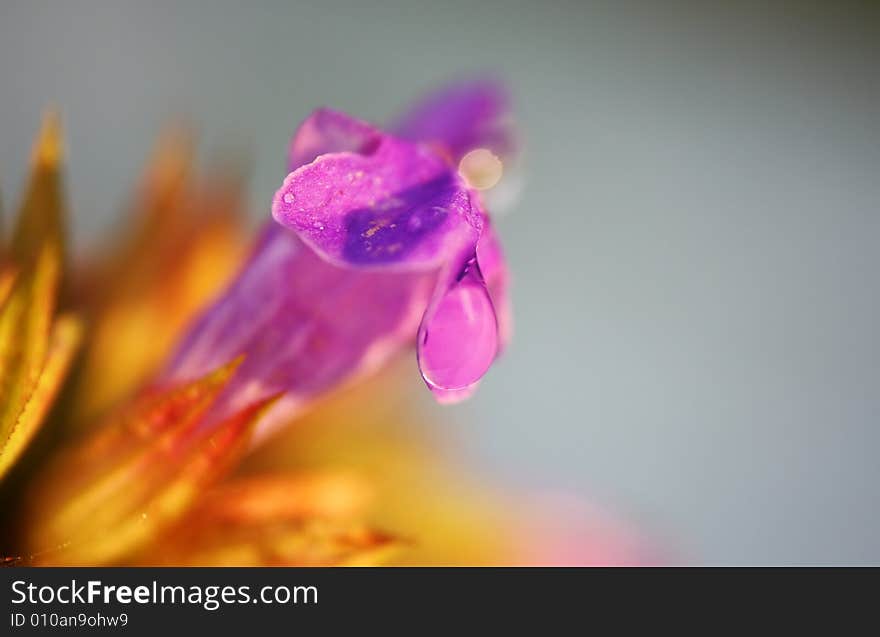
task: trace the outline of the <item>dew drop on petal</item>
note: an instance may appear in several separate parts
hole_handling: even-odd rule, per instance
[[[424,380],[433,388],[444,390],[457,390],[466,388],[475,383],[486,373],[495,358],[498,347],[498,336],[495,312],[486,287],[477,277],[466,275],[446,292],[422,327],[418,345],[419,366]]]

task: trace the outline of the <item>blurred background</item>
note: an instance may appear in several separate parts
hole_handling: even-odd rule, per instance
[[[451,408],[435,407],[424,390],[424,408],[441,413],[469,462],[483,474],[516,488],[578,494],[615,512],[682,560],[696,564],[880,563],[880,282],[880,13],[875,3],[623,2],[406,1],[384,2],[51,2],[3,0],[0,14],[0,190],[16,199],[43,107],[57,104],[66,121],[75,246],[82,253],[111,229],[157,134],[167,119],[184,114],[198,125],[206,154],[244,148],[253,160],[249,194],[255,219],[268,217],[270,199],[283,178],[286,145],[297,124],[314,107],[326,104],[381,123],[421,91],[459,74],[498,71],[511,86],[525,142],[523,195],[499,224],[514,271],[515,343],[471,402]]]

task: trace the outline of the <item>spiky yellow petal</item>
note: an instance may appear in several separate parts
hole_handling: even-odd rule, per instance
[[[205,427],[202,418],[234,372],[235,362],[202,379],[173,389],[153,392],[123,409],[81,445],[60,458],[44,475],[27,500],[32,506],[30,542],[32,554],[41,554],[40,563],[71,564],[105,564],[123,561],[184,515],[205,489],[230,470],[244,451],[252,426],[267,406],[266,402],[250,406],[222,423]]]
[[[53,328],[49,346],[49,353],[44,366],[28,398],[23,405],[15,425],[0,450],[0,479],[8,471],[39,429],[51,406],[54,399],[62,384],[83,332],[81,322],[73,316],[66,315],[59,318]]]
[[[0,276],[0,380],[0,479],[8,471],[38,430],[63,380],[82,333],[81,324],[71,316],[65,316],[57,321],[53,319],[60,274],[57,250],[49,243],[39,255],[33,269],[26,269],[13,284],[11,275]]]
[[[58,252],[58,259],[64,263],[64,227],[67,214],[62,182],[61,165],[63,154],[63,135],[59,115],[51,110],[45,116],[32,153],[32,162],[28,185],[12,234],[9,248],[14,260],[24,266],[36,260],[45,245],[50,243]]]

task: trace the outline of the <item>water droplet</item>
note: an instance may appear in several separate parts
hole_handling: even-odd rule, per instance
[[[467,153],[461,160],[458,167],[459,173],[472,189],[483,190],[490,189],[500,181],[503,171],[503,165],[500,159],[487,149],[480,148]]]
[[[423,322],[420,342],[418,348],[420,369],[425,380],[432,388],[457,390],[466,388],[479,380],[494,360],[498,348],[497,325],[494,309],[485,286],[473,268],[468,268],[463,277],[453,283]]]

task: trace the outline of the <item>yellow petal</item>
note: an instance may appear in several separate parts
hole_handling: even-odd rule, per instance
[[[372,498],[372,491],[363,479],[350,473],[326,472],[303,474],[270,474],[242,477],[221,484],[205,493],[185,517],[147,547],[136,559],[137,564],[182,565],[353,565],[379,564],[404,543],[367,525],[360,519]]]
[[[360,515],[372,499],[372,490],[368,482],[354,474],[342,472],[325,472],[304,474],[275,474],[241,477],[223,484],[204,495],[199,504],[199,511],[209,512],[210,517],[248,524],[268,520],[314,518],[345,518]]]
[[[403,543],[392,536],[376,530],[362,523],[323,519],[283,520],[242,523],[230,523],[221,519],[203,517],[198,524],[183,526],[164,544],[159,544],[154,552],[145,554],[138,563],[143,564],[193,566],[201,565],[220,566],[312,566],[377,565],[386,561]]]
[[[319,474],[271,474],[239,478],[216,487],[206,493],[189,513],[142,553],[138,560],[141,564],[216,565],[329,565],[378,563],[401,542],[367,526],[359,519],[370,499],[370,490],[362,479],[348,473],[323,473]]]
[[[49,353],[43,369],[29,397],[21,409],[16,424],[0,450],[0,479],[8,471],[39,429],[66,375],[69,366],[82,335],[82,324],[73,316],[61,316],[53,328],[49,348]]]
[[[37,259],[44,245],[50,243],[57,252],[59,260],[64,262],[64,225],[67,214],[62,182],[61,163],[63,152],[63,135],[59,115],[55,112],[49,112],[44,117],[42,127],[34,146],[28,185],[11,238],[10,251],[15,261],[22,265],[28,265]]]
[[[39,563],[70,564],[105,564],[123,561],[184,515],[204,490],[228,472],[237,462],[244,451],[253,424],[262,414],[269,402],[258,403],[209,428],[203,426],[203,417],[234,371],[236,362],[202,379],[170,390],[154,391],[120,411],[105,425],[77,447],[58,459],[53,467],[46,471],[27,499],[31,510],[28,536],[31,554],[40,554]]]
[[[6,297],[0,306],[0,478],[6,473],[38,430],[47,411],[62,382],[82,332],[79,322],[69,315],[52,324],[59,277],[58,253],[50,244],[41,252],[33,270],[23,274],[13,285],[8,277],[1,277],[0,297]]]

